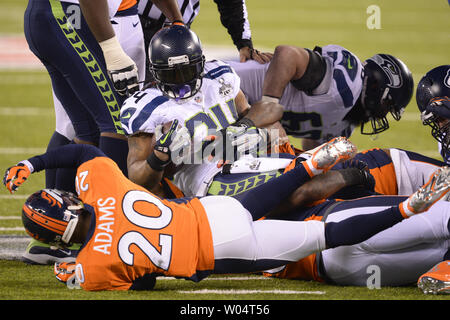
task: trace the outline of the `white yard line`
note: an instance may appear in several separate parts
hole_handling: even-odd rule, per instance
[[[0,216],[0,220],[20,220],[21,218],[21,216]]]
[[[286,294],[290,295],[295,294],[301,294],[322,295],[327,293],[323,291],[308,291],[286,290],[217,290],[204,289],[200,290],[180,290],[176,292],[186,294],[223,294],[227,295],[246,294],[268,294],[266,293],[275,294]]]
[[[32,107],[13,107],[7,106],[5,107],[0,107],[0,116],[46,116],[44,117],[54,116],[54,112],[53,109],[46,108]]]
[[[0,227],[0,231],[24,231],[26,230],[22,227]]]
[[[9,147],[0,147],[0,155],[4,155],[23,154],[41,154],[45,152],[46,150],[46,148],[21,148],[17,147],[13,148]]]
[[[270,280],[270,278],[269,277],[257,276],[242,276],[238,277],[212,277],[203,279],[202,281],[239,281],[258,280]],[[157,280],[181,280],[183,279],[178,279],[174,277],[166,277],[160,276],[162,277],[157,277]]]
[[[28,195],[0,195],[0,200],[4,199],[8,200],[12,199],[17,200],[21,200],[26,199],[30,196]]]

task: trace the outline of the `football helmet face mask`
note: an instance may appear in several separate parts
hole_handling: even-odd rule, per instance
[[[39,241],[60,247],[70,246],[70,241],[77,224],[79,215],[85,210],[82,201],[73,194],[69,192],[61,191],[53,189],[43,189],[32,194],[26,201],[22,209],[22,222],[28,234]]]
[[[450,154],[450,119],[449,114],[450,110],[445,106],[439,103],[439,98],[450,97],[450,65],[442,65],[432,69],[419,81],[416,91],[416,99],[417,105],[421,114],[421,119],[424,125],[429,125],[432,129],[431,134],[437,141],[441,143],[441,148],[446,154]],[[433,102],[434,106],[433,111],[430,110],[430,106]]]
[[[150,71],[155,79],[156,85],[162,92],[166,96],[173,99],[186,99],[195,95],[199,90],[202,84],[204,69],[205,58],[203,54],[201,44],[197,35],[185,26],[177,25],[173,25],[157,32],[152,39],[149,46]]]
[[[388,54],[377,54],[365,61],[364,68],[363,85],[361,97],[361,102],[366,114],[365,115],[366,120],[361,124],[361,134],[376,134],[385,131],[390,127],[386,116],[389,111],[394,119],[398,121],[412,97],[414,84],[412,75],[410,71],[404,63],[398,59]],[[364,123],[369,121],[371,125],[371,131],[364,130]]]

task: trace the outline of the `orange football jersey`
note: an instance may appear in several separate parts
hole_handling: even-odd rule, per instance
[[[128,290],[135,280],[147,274],[154,274],[187,278],[198,282],[214,268],[214,256],[211,232],[204,208],[197,198],[185,198],[172,201],[161,199],[127,179],[113,161],[105,157],[98,157],[82,164],[77,170],[76,186],[79,196],[85,204],[91,206],[95,212],[87,238],[77,258],[76,274],[82,288],[86,290]]]

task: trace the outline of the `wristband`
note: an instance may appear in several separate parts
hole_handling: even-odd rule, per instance
[[[265,95],[263,95],[261,99],[262,102],[269,102],[276,103],[278,104],[280,99],[276,97]]]
[[[171,160],[163,161],[156,156],[154,152],[152,152],[150,156],[146,160],[149,165],[153,170],[158,171],[163,171],[165,167],[170,161]]]

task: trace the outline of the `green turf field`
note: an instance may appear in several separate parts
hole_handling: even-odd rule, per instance
[[[338,0],[282,0],[278,1],[262,0],[247,0],[247,4],[255,47],[270,51],[278,44],[289,44],[308,47],[317,45],[338,44],[347,48],[363,59],[378,53],[390,53],[402,59],[411,69],[416,84],[425,72],[435,66],[450,63],[450,9],[447,0],[422,1],[418,0]],[[414,286],[398,288],[369,289],[365,287],[338,287],[311,282],[265,279],[253,275],[249,280],[245,274],[227,280],[220,276],[196,284],[181,280],[160,280],[153,292],[109,292],[93,293],[69,290],[54,279],[51,266],[28,266],[19,261],[0,260],[0,300],[42,299],[155,300],[208,300],[212,299],[235,300],[247,299],[268,300],[278,299],[285,300],[321,299],[326,300],[429,300],[450,299],[444,296],[425,296]],[[7,167],[23,159],[44,151],[54,128],[54,116],[49,77],[44,70],[3,69],[0,73],[0,167],[2,174]],[[362,136],[356,131],[351,139],[360,150],[376,147],[395,147],[413,150],[438,159],[437,145],[429,133],[429,128],[421,125],[414,96],[401,121],[397,123],[389,116],[391,128],[375,138]],[[42,173],[34,175],[14,196],[10,196],[6,189],[0,189],[0,236],[26,234],[21,230],[20,209],[26,195],[43,187],[44,178]],[[200,14],[192,26],[205,45],[231,46],[231,40],[220,23],[217,10],[212,0],[202,0]],[[22,35],[23,14],[27,0],[1,0],[0,5],[0,36]],[[378,5],[381,10],[381,29],[368,30],[366,23],[369,15],[366,10],[369,5]],[[192,292],[205,289],[216,290],[205,293]],[[283,294],[270,290],[287,290]]]

